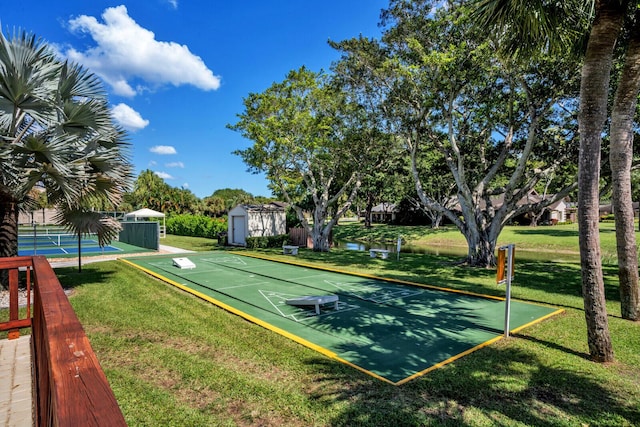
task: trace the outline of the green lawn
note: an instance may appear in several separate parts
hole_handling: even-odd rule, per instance
[[[466,248],[466,242],[463,235],[452,225],[444,226],[437,230],[433,230],[423,226],[399,226],[376,224],[370,229],[366,229],[359,223],[349,223],[336,228],[334,232],[334,239],[369,242],[384,242],[395,244],[399,235],[403,237],[403,241],[411,245],[444,246],[452,246]],[[518,251],[552,251],[563,253],[579,255],[578,238],[578,227],[576,223],[564,225],[531,227],[525,226],[508,226],[504,228],[498,240],[498,246],[510,243],[515,243]],[[616,252],[615,227],[613,222],[602,222],[600,226],[600,236],[603,261],[616,263]],[[636,232],[636,236],[640,239],[640,233]]]
[[[71,299],[104,368],[129,425],[218,426],[222,425],[309,426],[427,426],[431,425],[502,426],[622,426],[640,425],[640,324],[620,320],[615,266],[609,264],[605,270],[610,325],[617,362],[605,365],[589,362],[578,264],[518,260],[513,292],[515,297],[562,307],[565,313],[524,330],[521,334],[490,346],[398,387],[382,382],[171,287],[123,263],[114,261],[87,265],[79,275],[73,268],[55,270],[63,284],[76,290]],[[404,253],[400,260],[370,259],[368,253],[341,249],[323,254],[301,249],[298,260],[349,270],[502,296],[504,289],[495,284],[495,271],[459,266],[454,258]],[[516,244],[542,250],[575,250],[572,226],[550,227],[507,229]],[[450,231],[432,233],[416,228],[403,231],[419,242],[451,235],[453,245],[460,239]],[[167,239],[163,244],[180,245],[189,249],[217,248],[215,240]],[[336,235],[360,232],[360,226],[347,225],[337,230]],[[290,260],[274,249],[260,252]],[[391,239],[396,239],[398,230],[386,229]]]
[[[168,234],[166,238],[160,239],[160,244],[170,246],[187,249],[195,251],[210,251],[222,248],[217,244],[217,239],[213,239],[197,237],[192,237],[180,236]]]

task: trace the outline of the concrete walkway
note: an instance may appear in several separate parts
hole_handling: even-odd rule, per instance
[[[193,253],[196,251],[187,250],[179,248],[163,245],[159,245],[159,248],[160,252],[180,253]]]
[[[33,414],[32,410],[33,402],[32,390],[31,347],[31,335],[26,335],[13,340],[0,340],[0,426],[20,427],[33,426]]]
[[[137,254],[120,255],[94,256],[86,256],[82,257],[82,265],[98,262],[116,260],[119,258],[130,256],[142,256],[142,254]],[[77,258],[72,259],[48,258],[52,268],[67,267],[76,267],[79,263]],[[155,253],[143,253],[146,255],[155,255],[171,253],[193,253],[196,251],[187,250],[165,245],[159,245],[159,250]]]

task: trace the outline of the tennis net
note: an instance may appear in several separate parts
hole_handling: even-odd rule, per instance
[[[78,237],[76,234],[68,233],[63,233],[59,234],[18,234],[18,242],[19,246],[61,246],[77,244],[78,242]],[[89,242],[93,242],[97,241],[97,236],[93,235],[82,235],[82,243]]]

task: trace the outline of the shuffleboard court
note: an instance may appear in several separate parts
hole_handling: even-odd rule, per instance
[[[213,252],[188,255],[195,267],[181,269],[167,256],[131,258],[124,261],[150,274],[260,325],[387,382],[399,385],[500,339],[503,335],[505,302],[500,298],[470,294],[372,277],[367,277],[224,252]],[[552,307],[516,301],[511,302],[511,333],[563,311]],[[329,302],[318,307],[306,303],[310,297]]]

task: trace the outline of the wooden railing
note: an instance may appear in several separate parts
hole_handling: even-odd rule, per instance
[[[35,426],[127,426],[124,418],[104,373],[77,317],[48,261],[42,256],[29,257],[0,258],[0,270],[8,272],[10,291],[9,321],[0,323],[0,330],[9,330],[10,337],[16,337],[19,328],[31,326],[32,338],[32,354],[35,394],[34,399],[35,417]],[[18,296],[18,284],[21,279],[25,281],[29,293],[33,292],[33,311],[27,304],[26,317],[19,319]]]
[[[0,331],[8,331],[8,338],[13,339],[18,338],[20,333],[20,328],[26,328],[31,326],[31,305],[27,305],[25,317],[20,317],[19,312],[19,292],[20,270],[24,271],[23,278],[27,296],[27,301],[31,301],[32,283],[32,273],[33,266],[31,257],[14,257],[12,258],[0,258],[0,278],[9,283],[9,317],[8,321],[0,323]]]

